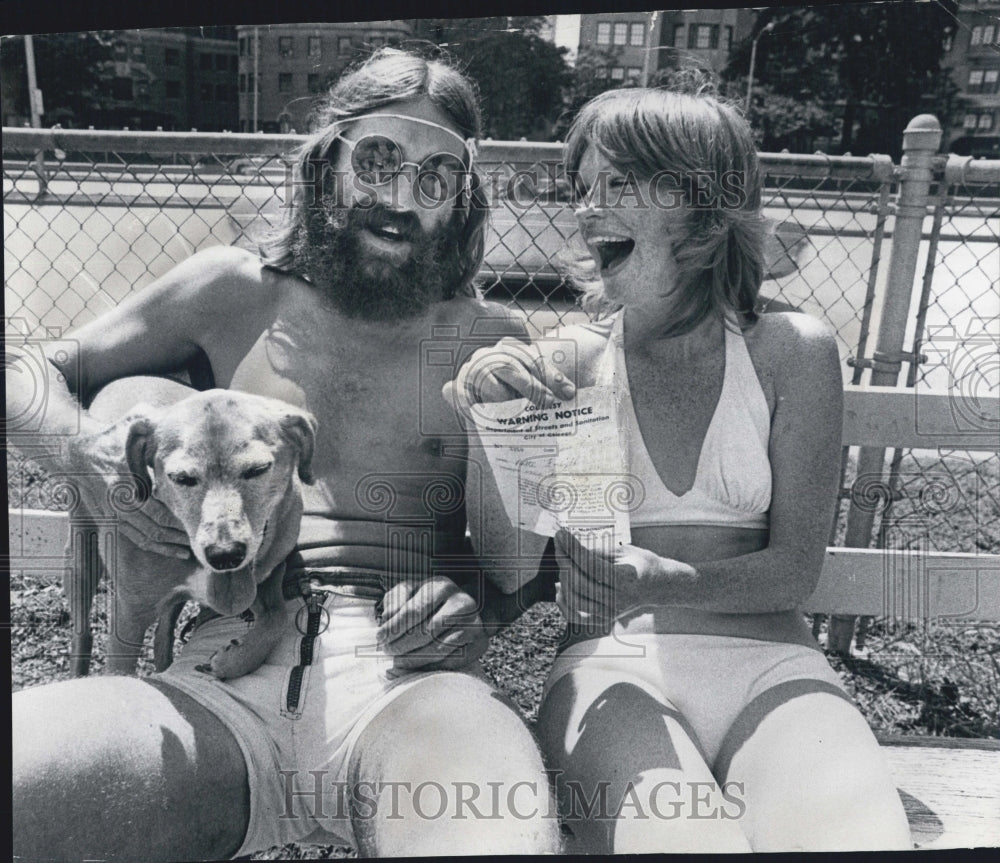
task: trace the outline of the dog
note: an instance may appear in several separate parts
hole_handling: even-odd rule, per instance
[[[132,475],[134,497],[118,495],[129,506],[138,506],[154,495],[174,514],[186,531],[194,558],[180,561],[140,548],[120,530],[100,544],[103,568],[114,579],[114,600],[109,606],[109,646],[107,666],[112,673],[135,673],[146,629],[155,621],[159,623],[154,641],[154,665],[159,672],[172,662],[174,627],[187,598],[224,616],[251,613],[254,622],[246,635],[215,654],[206,670],[221,680],[239,677],[260,666],[280,638],[283,564],[296,543],[302,513],[301,484],[314,482],[310,468],[317,424],[311,413],[274,399],[219,388],[198,393],[174,381],[157,378],[130,378],[115,382],[101,391],[88,409],[94,418],[120,417],[92,442],[109,464],[120,464],[123,454]],[[87,674],[91,642],[89,619],[99,568],[92,563],[70,569],[66,587],[75,620],[73,672]],[[72,517],[75,534],[99,521],[87,508],[79,507]],[[136,392],[143,392],[144,403],[127,407]]]

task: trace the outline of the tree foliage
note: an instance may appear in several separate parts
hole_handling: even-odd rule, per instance
[[[570,71],[564,56],[565,51],[538,36],[542,18],[513,16],[469,19],[433,19],[425,24],[424,32],[429,39],[443,48],[478,85],[484,114],[484,135],[495,139],[547,138],[551,135],[552,124],[562,108],[564,90],[570,83]]]
[[[764,9],[757,19],[752,36],[758,36],[755,79],[769,96],[782,96],[805,105],[810,102],[841,117],[837,150],[859,153],[880,152],[898,156],[902,132],[910,118],[920,113],[944,111],[933,96],[947,91],[947,73],[941,66],[946,28],[954,25],[947,4],[906,1],[896,2]],[[752,40],[748,39],[735,50],[725,74],[729,78],[747,77]],[[771,31],[762,32],[771,23]]]
[[[101,107],[102,89],[110,64],[110,49],[113,34],[109,31],[40,34],[33,37],[37,85],[42,90],[45,112],[43,123],[55,122],[54,117],[63,120],[87,117]],[[12,113],[29,114],[24,37],[4,37],[0,51],[0,69],[5,80],[4,93],[5,106],[4,114]]]

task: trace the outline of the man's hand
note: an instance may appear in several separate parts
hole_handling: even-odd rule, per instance
[[[617,616],[638,605],[657,602],[657,586],[695,580],[699,573],[689,564],[660,556],[648,550],[625,544],[608,553],[587,548],[568,530],[559,530],[554,537],[555,554],[560,567],[560,582],[557,601],[573,631],[601,635],[609,633]]]
[[[554,364],[544,357],[538,347],[507,336],[493,346],[475,351],[461,368],[455,378],[444,385],[442,393],[447,402],[464,415],[469,416],[471,405],[498,402],[525,397],[538,407],[551,405],[574,396],[576,387]]]
[[[386,592],[382,602],[382,617],[377,636],[379,646],[394,657],[393,671],[396,675],[418,670],[423,671],[463,668],[479,659],[488,647],[489,633],[479,617],[477,601],[447,577],[437,576],[420,581],[409,579],[400,581]]]
[[[138,488],[125,459],[124,438],[118,423],[99,434],[79,436],[69,444],[70,481],[78,493],[83,511],[96,516],[117,517],[121,533],[141,549],[169,557],[186,560],[191,558],[188,536],[181,523],[168,508],[153,495],[140,504],[136,494]]]

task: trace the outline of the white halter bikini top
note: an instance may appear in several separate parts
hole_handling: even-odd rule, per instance
[[[725,331],[725,366],[723,386],[700,453],[694,484],[690,490],[678,497],[665,486],[651,460],[638,426],[629,385],[624,353],[623,313],[587,327],[602,328],[610,323],[608,344],[598,372],[597,383],[612,386],[618,397],[621,438],[628,471],[642,485],[629,518],[632,526],[693,525],[718,525],[749,528],[767,528],[772,486],[768,452],[770,425],[770,412],[742,335],[726,326]]]

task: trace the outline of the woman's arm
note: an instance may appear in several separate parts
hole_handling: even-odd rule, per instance
[[[776,401],[771,427],[769,454],[772,472],[769,546],[765,549],[738,557],[708,561],[676,561],[647,550],[627,547],[604,561],[566,535],[557,536],[557,552],[582,586],[566,598],[592,613],[607,602],[614,584],[614,604],[617,614],[635,604],[677,605],[731,613],[756,613],[794,608],[812,593],[818,581],[837,499],[842,431],[842,387],[838,353],[833,335],[823,324],[804,315],[776,315],[767,324],[771,329],[767,348],[773,370]]]

